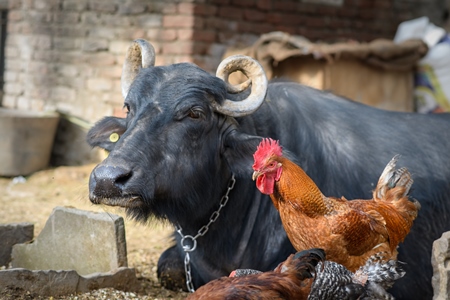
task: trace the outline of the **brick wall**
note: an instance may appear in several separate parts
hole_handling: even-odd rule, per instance
[[[350,38],[362,41],[368,41],[379,37],[392,38],[400,21],[427,15],[439,26],[445,0],[349,0],[327,1],[338,5],[325,5],[321,0],[130,0],[0,0],[0,6],[9,8],[4,93],[1,106],[35,110],[57,110],[93,122],[120,109],[123,101],[120,90],[121,65],[127,47],[134,38],[145,38],[152,42],[157,52],[157,65],[188,61],[193,62],[213,73],[228,46],[249,45],[264,33],[277,30],[303,35],[312,40],[335,40],[341,38]]]
[[[93,1],[83,0],[9,0],[8,31],[6,49],[6,64],[3,106],[37,110],[53,109],[92,121],[99,119],[102,115],[111,114],[114,108],[121,106],[120,80],[121,66],[125,51],[131,40],[138,38],[146,38],[152,40],[161,32],[163,14],[176,9],[176,5],[164,5],[164,1],[119,1],[97,0]],[[154,44],[158,50],[159,43]]]

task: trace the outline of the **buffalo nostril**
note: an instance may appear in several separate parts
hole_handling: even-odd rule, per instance
[[[127,183],[127,181],[131,178],[132,174],[132,173],[130,170],[129,172],[120,174],[118,176],[115,180],[115,183],[118,185],[122,186]]]
[[[128,181],[132,176],[132,171],[122,167],[112,166],[99,166],[94,169],[91,175],[90,182],[90,189],[94,196],[104,198],[110,198],[121,197],[123,194],[123,189]]]

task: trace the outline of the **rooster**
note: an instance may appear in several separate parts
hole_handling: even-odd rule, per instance
[[[289,255],[287,260],[279,264],[275,270],[266,272],[250,270],[238,270],[230,274],[230,277],[222,277],[202,286],[192,294],[187,297],[187,300],[213,299],[269,299],[286,299],[307,300],[314,280],[315,268],[318,263],[324,261],[325,257],[323,250],[319,249],[312,249]]]
[[[313,248],[321,248],[325,250],[328,259],[343,265],[352,272],[363,266],[370,257],[382,252],[384,262],[397,259],[397,246],[408,234],[420,207],[418,201],[408,199],[408,193],[413,182],[407,168],[394,169],[399,156],[394,157],[387,165],[381,175],[373,194],[373,199],[348,201],[344,198],[325,197],[309,176],[297,165],[282,155],[282,149],[278,142],[271,139],[263,139],[254,154],[253,177],[257,187],[262,193],[270,195],[274,205],[279,212],[285,230],[292,244],[297,251]]]

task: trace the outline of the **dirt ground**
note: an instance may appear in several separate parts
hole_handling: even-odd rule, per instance
[[[171,243],[170,234],[173,229],[168,224],[158,223],[140,224],[127,219],[122,209],[92,205],[88,198],[88,177],[95,164],[77,167],[59,167],[37,172],[26,178],[24,182],[13,178],[0,178],[0,223],[32,222],[35,227],[34,235],[38,236],[55,206],[69,206],[85,210],[100,211],[117,214],[123,216],[125,221],[128,256],[128,266],[136,269],[138,277],[142,285],[142,290],[134,292],[124,292],[111,289],[103,289],[84,294],[60,297],[40,297],[36,295],[32,295],[26,291],[0,291],[0,299],[184,299],[187,293],[169,291],[161,287],[156,276],[156,267],[159,256]]]

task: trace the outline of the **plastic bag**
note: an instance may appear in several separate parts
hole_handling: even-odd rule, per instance
[[[439,112],[450,112],[450,35],[446,33],[444,29],[436,26],[430,22],[426,16],[421,18],[412,20],[401,23],[397,31],[394,41],[399,42],[412,38],[420,38],[428,45],[429,50],[425,57],[419,61],[414,76],[414,98],[417,111],[422,113]]]

